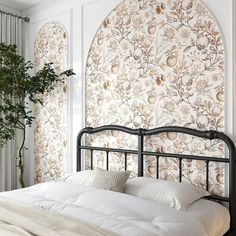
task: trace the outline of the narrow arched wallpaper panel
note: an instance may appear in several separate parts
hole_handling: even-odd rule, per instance
[[[35,170],[35,183],[53,180],[63,175],[63,171],[66,167],[67,141],[67,97],[67,86],[65,82],[64,84],[58,84],[54,90],[44,96],[44,105],[37,104],[35,111],[35,127],[34,154],[35,158],[34,162]],[[67,51],[67,34],[63,26],[57,22],[50,22],[42,26],[36,37],[34,46],[35,70],[42,68],[45,63],[54,62],[54,69],[58,72],[62,71],[65,67]]]
[[[224,130],[224,82],[225,78],[224,57],[224,46],[220,29],[211,13],[203,3],[199,0],[124,0],[107,17],[98,30],[92,43],[87,60],[86,75],[86,126],[95,126],[110,124],[124,125],[134,128],[140,127],[151,128],[166,125],[178,125],[205,130],[211,129]],[[200,154],[209,154],[219,156],[223,155],[224,149],[223,144],[216,142],[208,142],[204,144],[201,140],[191,138],[185,135],[177,135],[173,133],[155,138],[151,137],[146,140],[146,149],[155,149],[159,151]],[[205,162],[200,161],[186,162],[185,160],[183,175],[185,181],[193,182],[197,185],[204,185],[205,172]],[[210,180],[210,190],[223,195],[224,187],[224,168],[220,165],[211,163]],[[178,175],[178,164],[175,159],[161,159],[161,177],[167,179],[176,179]],[[104,146],[124,146],[132,148],[132,138],[122,136],[119,140],[107,139],[103,135],[91,138],[88,142],[96,143],[102,141]],[[146,157],[146,175],[155,175],[155,159]],[[114,154],[112,169],[122,169],[123,157]],[[96,153],[95,165],[104,166],[105,160],[102,153]],[[129,169],[136,168],[136,158],[132,156],[129,160]]]

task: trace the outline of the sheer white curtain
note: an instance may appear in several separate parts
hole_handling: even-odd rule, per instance
[[[19,146],[20,138],[20,133],[17,133],[15,140],[10,141],[3,147],[5,148],[0,149],[0,191],[15,189],[17,186],[17,180],[16,159],[15,161],[17,147]],[[4,42],[8,44],[13,44],[17,45],[17,49],[19,54],[23,54],[23,40],[24,20],[14,16],[6,14],[0,11],[0,38],[1,42]]]

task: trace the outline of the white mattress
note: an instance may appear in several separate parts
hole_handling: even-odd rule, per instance
[[[230,217],[227,209],[219,204],[206,200],[200,200],[191,205],[186,211],[178,211],[174,209],[157,203],[153,201],[147,200],[121,193],[113,192],[80,185],[61,182],[48,182],[50,183],[39,184],[28,188],[12,191],[0,193],[0,196],[31,204],[42,207],[51,211],[66,215],[76,219],[80,219],[92,223],[101,227],[115,232],[119,235],[139,236],[151,236],[155,235],[162,236],[189,236],[222,236],[229,228]]]

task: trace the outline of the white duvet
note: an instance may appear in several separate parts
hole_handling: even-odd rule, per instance
[[[229,214],[226,208],[216,203],[206,200],[200,200],[191,205],[186,211],[178,211],[169,207],[161,205],[156,202],[124,194],[80,185],[61,182],[49,182],[18,190],[0,193],[0,196],[10,199],[40,207],[69,217],[74,219],[78,219],[98,226],[104,229],[114,232],[119,235],[132,236],[153,236],[155,235],[162,236],[221,236],[229,229]]]

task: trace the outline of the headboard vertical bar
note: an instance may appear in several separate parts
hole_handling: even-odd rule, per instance
[[[139,129],[138,132],[138,176],[143,176],[143,129]]]
[[[156,156],[156,178],[159,179],[159,156]]]
[[[182,182],[182,158],[179,158],[179,182]]]
[[[109,170],[109,151],[106,151],[106,170]]]
[[[235,162],[236,153],[236,149],[233,140],[228,136],[223,133],[217,132],[219,133],[214,132],[214,138],[218,138],[222,140],[227,144],[229,152],[230,165],[229,170],[229,197],[230,201],[229,202],[229,210],[231,218],[230,223],[230,231],[233,231],[233,234],[231,235],[235,234],[236,228],[236,173],[235,168],[236,160]]]
[[[124,162],[125,166],[126,167],[124,167],[126,171],[127,169],[127,153],[126,152],[124,153],[125,157],[125,164]]]
[[[229,175],[229,196],[230,198],[229,209],[231,217],[230,226],[231,224],[231,228],[235,233],[236,227],[236,178],[235,161],[236,153],[233,142],[232,141],[229,145],[228,143],[229,151],[230,160]]]
[[[81,148],[78,147],[82,145],[77,144],[77,166],[76,167],[77,171],[81,171],[82,170],[81,166],[82,162],[81,157],[81,151],[82,153]]]
[[[209,162],[210,161],[206,160],[206,189],[208,192],[209,188]]]
[[[93,149],[91,149],[91,170],[93,170]]]
[[[77,148],[76,146],[77,152],[77,158],[76,169],[77,171],[81,171],[82,169],[82,157],[81,152],[82,152],[81,148],[82,142],[82,137],[85,132],[83,131],[85,130],[81,130],[77,137]]]

